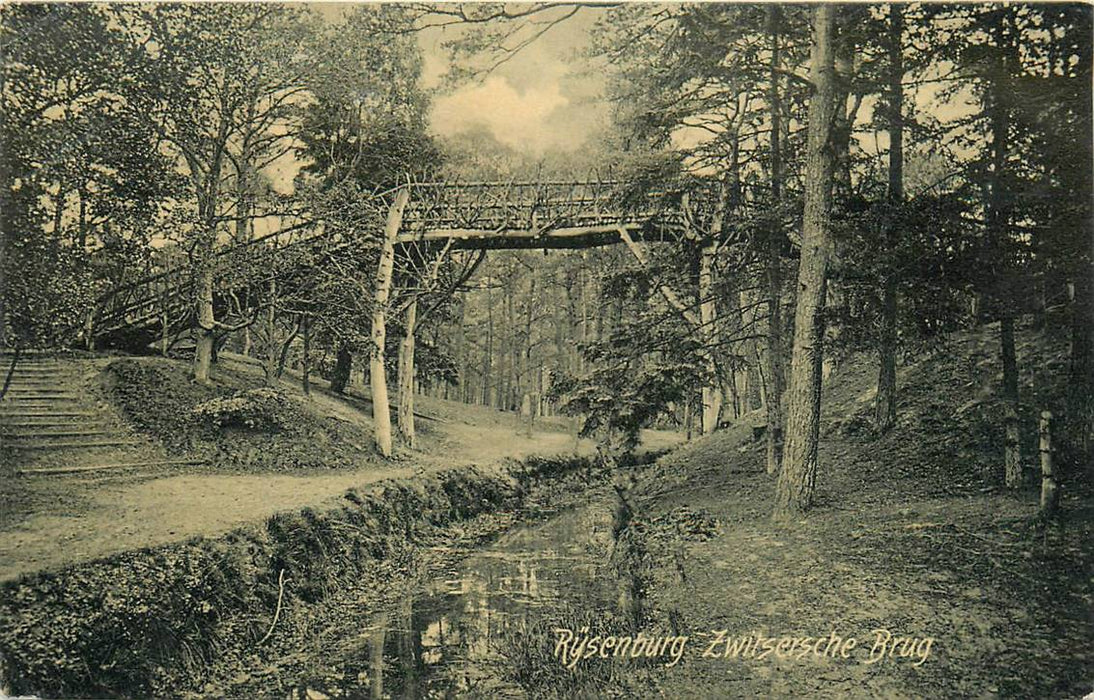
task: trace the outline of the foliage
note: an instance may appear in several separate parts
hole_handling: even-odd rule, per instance
[[[614,664],[597,659],[577,663],[573,668],[568,668],[555,653],[557,629],[566,629],[598,639],[623,635],[627,624],[620,614],[609,608],[592,609],[587,605],[565,602],[551,606],[550,614],[534,615],[527,624],[502,626],[497,639],[492,641],[492,647],[502,658],[501,670],[506,678],[516,684],[530,696],[547,698],[576,697],[608,697],[610,691],[619,691],[620,685],[639,685],[636,678],[639,674],[631,671],[652,664],[644,657],[624,659],[629,671],[625,674],[615,673]]]
[[[102,283],[96,280],[84,255],[30,229],[23,235],[8,234],[5,253],[0,263],[3,268],[2,278],[7,282],[2,292],[6,297],[7,343],[18,343],[25,347],[54,347],[71,345],[84,333],[88,310],[103,287]]]
[[[150,358],[143,361],[121,360],[112,363],[105,369],[104,382],[109,393],[136,428],[163,442],[172,452],[207,459],[211,469],[260,473],[324,469],[350,469],[371,457],[371,438],[359,427],[318,415],[280,393],[257,386],[258,379],[217,371],[210,386],[191,382],[185,364]]]
[[[853,351],[877,347],[880,341],[884,282],[889,275],[899,280],[900,298],[897,333],[900,344],[910,352],[948,332],[962,328],[967,321],[968,301],[977,284],[978,263],[969,222],[963,216],[967,209],[965,201],[957,194],[934,196],[924,194],[896,206],[881,200],[857,199],[833,225],[837,259],[831,276],[837,286],[826,312],[831,346],[837,358]],[[885,230],[895,225],[898,232],[891,244],[886,241]]]
[[[233,427],[262,432],[279,432],[298,428],[301,410],[297,403],[282,392],[268,386],[244,391],[228,397],[218,397],[199,404],[191,410],[200,422],[219,428]]]
[[[562,401],[560,408],[565,414],[582,416],[583,422],[579,433],[584,437],[596,437],[602,449],[613,459],[629,454],[638,444],[640,430],[666,411],[673,404],[688,400],[689,393],[697,387],[702,371],[696,358],[698,353],[694,341],[685,341],[671,349],[659,351],[633,342],[624,332],[586,348],[586,355],[597,360],[591,371],[583,377],[565,376],[557,378],[552,394]],[[640,321],[630,327],[634,331],[647,326]]]
[[[0,43],[4,44],[2,110],[5,116],[0,125],[0,260],[7,339],[38,346],[72,345],[97,294],[127,266],[139,266],[147,255],[147,225],[158,211],[157,205],[177,179],[156,147],[155,136],[125,96],[131,81],[124,59],[124,35],[100,5],[5,6],[0,12]]]

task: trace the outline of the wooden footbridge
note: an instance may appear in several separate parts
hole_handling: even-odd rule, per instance
[[[687,192],[657,192],[634,195],[624,183],[608,180],[577,181],[410,183],[374,196],[371,205],[388,208],[389,225],[394,214],[392,252],[412,246],[448,246],[454,249],[559,249],[586,248],[630,241],[676,241],[709,233],[717,224],[719,197],[715,186],[698,186]],[[104,294],[90,311],[85,332],[89,343],[119,344],[127,335],[182,331],[193,323],[194,291],[191,267],[177,264],[120,285]],[[246,242],[221,247],[215,257],[216,268],[232,274],[218,274],[217,298],[246,304],[248,294],[270,277],[272,270],[285,270],[288,265],[277,264],[292,250],[302,247],[332,252],[347,244],[342,235],[328,234],[320,222],[306,222]]]
[[[725,219],[732,200],[736,213],[748,205],[748,199],[708,181],[677,192],[647,191],[612,180],[571,181],[438,183],[408,183],[361,203],[384,221],[372,300],[370,378],[377,447],[384,456],[392,455],[391,423],[385,367],[386,326],[395,259],[413,249],[439,260],[450,250],[586,248],[623,242],[643,265],[647,263],[642,241],[677,242],[686,239],[703,242],[699,279],[699,314],[665,285],[658,287],[663,297],[704,340],[701,359],[708,365],[712,378],[716,374],[711,332],[715,315],[712,292],[714,241],[725,237]],[[310,284],[292,255],[303,247],[328,256],[355,244],[343,234],[329,232],[320,222],[303,222],[267,236],[221,248],[213,261],[215,282],[210,301],[208,287],[199,301],[190,266],[171,267],[119,286],[103,296],[89,313],[85,335],[89,344],[134,346],[190,329],[205,349],[211,347],[214,328],[197,323],[199,305],[207,324],[234,307],[254,309],[265,284]],[[417,302],[415,296],[405,305],[405,335],[400,355],[399,428],[410,446],[414,444],[412,379]],[[716,426],[722,400],[714,384],[703,389],[703,432]]]

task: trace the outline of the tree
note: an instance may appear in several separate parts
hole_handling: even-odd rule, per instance
[[[205,6],[178,5],[129,8],[119,11],[141,49],[139,105],[187,176],[187,191],[183,194],[194,206],[194,219],[184,242],[192,264],[196,345],[193,370],[196,381],[207,383],[216,333],[231,329],[214,317],[214,290],[217,274],[215,253],[223,226],[256,213],[235,211],[241,201],[230,190],[230,180],[246,180],[251,172],[281,156],[292,136],[291,119],[304,90],[303,76],[308,70],[307,53],[301,50],[309,33],[303,10],[278,6],[213,5]]]
[[[814,88],[809,104],[807,156],[805,174],[805,202],[789,386],[787,394],[787,431],[784,457],[776,488],[775,517],[788,517],[811,507],[815,485],[819,432],[824,332],[824,308],[829,254],[833,179],[835,166],[834,125],[843,101],[844,89],[835,68],[836,45],[839,40],[836,6],[826,4],[813,7],[814,33],[811,60],[811,76]]]
[[[904,50],[904,10],[902,5],[890,3],[888,7],[889,20],[888,33],[888,81],[887,108],[889,124],[888,200],[894,212],[898,210],[904,198],[903,168],[904,152],[903,82],[904,78],[903,56]],[[897,280],[895,274],[886,275],[883,284],[881,335],[879,346],[879,370],[875,403],[875,424],[881,432],[891,429],[896,420],[897,390],[896,369],[897,297]],[[891,254],[897,223],[894,218],[886,227],[884,233],[886,246]]]
[[[399,278],[404,266],[396,259],[395,240],[410,193],[406,188],[412,180],[428,179],[443,162],[438,149],[426,131],[427,98],[418,85],[422,61],[412,37],[407,35],[409,16],[404,7],[372,6],[357,8],[325,36],[323,66],[312,79],[313,101],[306,110],[298,153],[308,160],[297,182],[316,214],[327,222],[328,235],[338,230],[344,238],[355,239],[342,253],[326,258],[316,275],[333,280],[344,292],[321,303],[320,321],[336,342],[337,361],[331,387],[343,391],[352,367],[353,351],[368,348],[377,446],[386,457],[393,451],[386,381],[387,317],[398,301],[400,283],[416,286],[414,281]],[[413,333],[419,323],[415,291],[406,307],[405,334],[399,353],[401,429],[407,442],[413,444]],[[382,217],[387,221],[380,227],[374,202],[378,193],[399,188]],[[367,317],[372,320],[367,335],[362,324]]]
[[[0,30],[4,43],[0,183],[0,336],[18,335],[22,344],[53,345],[72,343],[78,334],[87,335],[86,321],[96,295],[110,284],[119,284],[124,275],[146,271],[150,262],[147,240],[161,203],[177,184],[170,162],[159,151],[158,139],[132,101],[135,85],[128,66],[134,50],[107,8],[89,5],[9,6],[0,9]]]

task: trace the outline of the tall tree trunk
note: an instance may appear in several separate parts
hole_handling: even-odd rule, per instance
[[[492,378],[492,361],[494,338],[494,327],[492,286],[487,286],[487,330],[486,347],[483,357],[482,380],[482,405],[491,406],[493,402],[491,394]]]
[[[586,271],[587,251],[582,249],[579,273],[579,287],[580,309],[581,318],[580,323],[581,329],[580,334],[582,347],[587,347],[589,340],[589,320],[588,297]],[[578,366],[578,374],[583,375],[586,369],[586,364],[585,355],[582,351],[577,354]]]
[[[761,356],[756,338],[757,332],[756,310],[758,294],[752,290],[745,289],[738,292],[738,304],[740,311],[740,332],[746,338],[741,344],[740,353],[745,359],[745,365],[739,374],[740,378],[737,391],[742,398],[742,414],[751,410],[751,399],[753,391],[751,387],[752,370],[756,368],[758,380],[757,384],[761,402],[761,407],[766,413],[766,401],[762,369]]]
[[[1087,478],[1094,483],[1094,235],[1091,235],[1087,223],[1087,249],[1078,256],[1085,264],[1079,264],[1074,281],[1075,296],[1071,303],[1071,340],[1068,403],[1068,431],[1073,463],[1077,466],[1085,465]]]
[[[896,333],[898,304],[897,297],[897,281],[894,269],[895,217],[891,215],[884,230],[887,267],[883,291],[881,333],[879,348],[879,371],[875,407],[875,423],[880,432],[888,431],[895,424],[897,388],[896,379]],[[903,201],[903,86],[903,10],[901,4],[889,3],[889,99],[890,117],[889,132],[890,138],[889,161],[889,199],[894,215]]]
[[[1014,316],[1008,313],[1004,315],[1000,322],[1000,329],[1003,370],[1003,383],[1005,442],[1004,467],[1005,483],[1008,488],[1017,488],[1022,485],[1022,472],[1018,411],[1019,401],[1018,374],[1016,359],[1014,331]]]
[[[704,347],[704,360],[708,377],[702,388],[702,434],[712,434],[717,428],[722,410],[723,398],[718,364],[715,359],[718,337],[716,326],[717,314],[714,285],[714,271],[717,248],[717,240],[712,236],[703,242],[700,252],[698,283],[701,335]],[[724,183],[721,188],[716,219],[712,224],[712,232],[720,232],[725,215],[727,193]]]
[[[1004,403],[1004,483],[1009,488],[1019,488],[1022,480],[1019,426],[1019,389],[1014,337],[1015,313],[1015,287],[1010,250],[1008,194],[1005,190],[1005,175],[1009,146],[1010,115],[1007,103],[1009,87],[1010,54],[1013,50],[1001,16],[997,25],[997,36],[1001,62],[1000,74],[993,80],[990,110],[990,117],[992,176],[987,211],[988,230],[996,256],[1000,262],[1000,272],[994,295],[1000,318],[1001,357],[1003,366],[1003,380],[1002,395]]]
[[[7,317],[7,257],[8,252],[7,239],[7,227],[0,218],[0,351],[5,351],[8,346]],[[0,211],[3,211],[9,196],[10,185],[5,177],[0,177]],[[87,341],[89,345],[93,344],[93,338],[89,330]]]
[[[505,287],[506,300],[505,329],[506,333],[505,354],[505,389],[503,395],[503,410],[512,410],[519,405],[513,398],[517,391],[517,378],[519,350],[517,345],[514,300],[516,289],[515,271],[510,270]]]
[[[765,432],[766,466],[768,475],[777,473],[783,456],[783,405],[784,383],[781,293],[782,289],[781,253],[784,235],[778,222],[774,222],[765,247],[765,274],[768,316],[767,331],[767,349],[765,357],[767,428]],[[770,165],[772,202],[774,206],[780,206],[782,194],[782,104],[779,80],[781,9],[773,3],[766,7],[768,28],[772,43],[769,82],[769,95],[772,123]]]
[[[310,355],[311,343],[310,330],[311,322],[309,316],[305,314],[303,320],[303,346],[302,369],[302,388],[305,395],[310,397]]]
[[[271,278],[268,287],[268,294],[266,328],[266,354],[264,368],[266,386],[272,386],[276,383],[278,346],[276,328],[277,287],[275,278]]]
[[[532,371],[533,325],[537,283],[537,269],[533,269],[529,276],[529,292],[525,312],[525,317],[523,333],[523,345],[521,349],[521,359],[519,389],[523,406],[524,396],[531,392],[530,400],[534,405],[536,388]]]
[[[392,453],[392,438],[390,408],[384,360],[386,339],[386,314],[392,283],[395,240],[402,222],[403,213],[409,199],[409,190],[404,187],[398,193],[388,213],[374,291],[370,357],[370,382],[373,407],[373,415],[376,446],[384,457],[390,457]]]
[[[411,302],[406,311],[404,336],[400,345],[400,351],[398,367],[399,402],[398,407],[398,425],[400,436],[404,443],[412,449],[415,445],[414,404],[414,376],[415,328],[417,320],[417,299]]]
[[[82,185],[77,191],[78,197],[78,219],[77,248],[81,253],[86,252],[88,227],[87,218],[87,195],[85,190]]]
[[[61,229],[67,197],[67,193],[63,179],[58,185],[58,192],[54,207],[53,222],[53,235],[59,239],[61,234]]]
[[[830,217],[834,168],[833,127],[841,103],[839,84],[834,65],[837,5],[814,5],[814,40],[811,59],[811,77],[814,87],[808,110],[808,133],[805,178],[805,202],[789,388],[787,394],[787,439],[783,462],[777,483],[775,516],[783,519],[812,506],[816,478],[821,400],[821,372],[823,357],[823,321],[830,242]]]
[[[286,338],[279,344],[280,346],[276,368],[276,378],[280,379],[283,377],[289,354],[291,350],[292,344],[303,329],[304,319],[303,313],[297,319],[296,324]]]
[[[1069,275],[1075,293],[1070,304],[1070,323],[1071,337],[1069,379],[1067,402],[1066,441],[1071,464],[1077,470],[1084,466],[1089,483],[1094,483],[1094,223],[1089,196],[1072,224],[1074,247]],[[1081,128],[1078,141],[1080,148],[1075,155],[1077,162],[1086,164],[1073,169],[1078,179],[1072,186],[1076,192],[1089,193],[1091,189],[1091,176],[1094,172],[1094,106],[1088,98],[1080,102],[1079,112]]]
[[[349,382],[352,370],[353,357],[348,344],[343,343],[339,345],[336,356],[335,363],[332,373],[330,384],[330,389],[334,392],[340,394],[344,393],[346,387]]]
[[[196,343],[194,356],[193,373],[195,381],[202,384],[209,383],[210,365],[214,358],[214,350],[216,323],[214,306],[215,252],[217,233],[217,205],[219,190],[220,161],[218,156],[209,172],[217,175],[209,175],[205,183],[198,183],[198,212],[202,227],[196,242],[195,251],[198,257],[194,275]]]
[[[464,403],[472,403],[468,390],[469,374],[467,365],[468,359],[466,336],[466,299],[461,295],[459,299],[459,312],[456,343],[457,373],[457,398]]]
[[[213,301],[214,269],[211,249],[199,263],[195,274],[196,338],[193,371],[195,381],[202,384],[208,384],[213,351],[215,324]]]

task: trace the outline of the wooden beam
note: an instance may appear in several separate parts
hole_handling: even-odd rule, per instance
[[[701,328],[701,321],[694,313],[683,304],[673,290],[663,283],[658,288],[662,295],[673,308],[680,312],[686,321],[696,330]],[[641,265],[649,267],[648,259],[640,245],[632,238],[625,227],[618,227],[618,232],[620,237]]]

